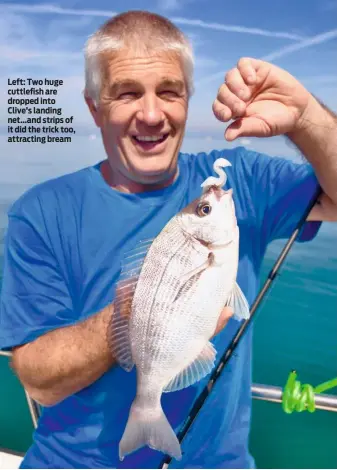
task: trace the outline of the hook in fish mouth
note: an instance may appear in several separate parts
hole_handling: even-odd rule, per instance
[[[218,201],[220,200],[222,195],[224,194],[224,190],[219,186],[215,184],[213,184],[210,186],[205,188],[205,193],[213,194],[211,193],[213,193]]]
[[[227,194],[229,194],[229,195],[233,193],[233,191],[231,188],[227,190],[223,189],[222,187],[215,184],[212,184],[212,185],[205,187],[204,186],[203,194],[214,194],[218,202],[219,201],[220,201],[223,196]]]

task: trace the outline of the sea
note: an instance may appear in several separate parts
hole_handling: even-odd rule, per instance
[[[291,370],[296,369],[300,383],[308,383],[315,386],[337,376],[337,223],[324,223],[317,237],[309,243],[295,243],[264,301],[258,310],[252,325],[254,332],[253,359],[253,382],[283,387]],[[280,404],[253,400],[252,424],[250,440],[250,446],[258,468],[337,468],[337,413],[319,410],[312,413],[307,412],[286,414]],[[6,357],[0,357],[0,447],[24,453],[31,443],[33,428],[24,392],[17,378],[10,368]],[[2,273],[3,253],[3,240],[7,225],[7,211],[14,198],[26,188],[18,188],[15,193],[12,186],[2,186],[0,193],[0,273]],[[286,242],[277,240],[270,245],[265,256],[261,277],[261,287]],[[337,388],[327,392],[337,396]]]

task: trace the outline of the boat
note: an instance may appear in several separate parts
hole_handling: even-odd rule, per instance
[[[269,406],[276,406],[272,403],[278,404],[279,409],[281,404],[284,390],[280,387],[263,384],[253,383],[251,390],[253,401],[253,418],[254,416],[254,402],[262,402],[269,403]],[[17,449],[20,445],[18,438],[17,446],[14,445],[12,449],[1,447],[1,439],[0,442],[0,469],[14,469],[19,467],[25,453]],[[315,394],[315,409],[332,413],[336,419],[337,417],[337,395],[319,394]],[[26,400],[26,406],[30,416],[32,429],[36,428],[41,411],[40,407],[28,394],[25,390],[23,390]],[[10,358],[11,352],[0,351],[0,356],[5,361]],[[259,468],[297,468],[293,466],[288,467],[284,466],[278,467],[272,467],[267,465]],[[1,361],[0,373],[6,365]],[[259,441],[261,446],[264,445],[263,435]],[[21,429],[21,433],[26,433],[30,431],[26,429]],[[253,434],[254,432],[254,417],[253,419]],[[3,402],[2,406],[7,406]],[[325,466],[324,468],[334,468]],[[310,468],[319,468],[313,466]],[[14,372],[10,373],[14,376]],[[267,414],[272,415],[272,413]],[[0,429],[1,431],[1,422]]]
[[[303,380],[321,381],[328,380],[336,371],[336,330],[335,301],[336,297],[335,272],[337,260],[335,251],[337,232],[337,224],[327,226],[315,240],[316,252],[329,254],[324,259],[324,266],[319,256],[313,256],[311,246],[298,244],[289,258],[288,265],[274,287],[271,301],[267,301],[267,309],[262,304],[262,314],[254,323],[254,341],[253,348],[252,421],[250,437],[250,450],[255,459],[258,468],[337,468],[337,398],[336,385],[331,395],[321,392],[314,395],[315,413],[305,411],[289,416],[283,409],[283,400],[288,367],[299,367],[299,378],[303,373]],[[1,379],[0,396],[0,470],[6,468],[18,468],[25,453],[31,444],[33,431],[37,425],[41,410],[39,406],[27,393],[9,366],[10,352],[0,351],[0,375]],[[265,258],[261,279],[274,279],[275,273],[273,266],[278,266],[284,257],[283,241],[275,241],[269,248]],[[305,269],[300,267],[305,259]],[[279,259],[274,265],[275,258]]]
[[[20,465],[23,458],[23,454],[14,452],[9,450],[10,449],[2,449],[0,446],[0,469],[15,469],[19,468]]]

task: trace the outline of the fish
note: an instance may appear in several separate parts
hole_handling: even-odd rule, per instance
[[[223,168],[232,164],[227,160],[219,157],[212,166],[218,177],[210,176],[202,184],[202,194],[169,220],[165,226],[154,239],[140,241],[136,247],[125,255],[116,289],[114,308],[109,330],[109,341],[112,352],[119,365],[127,371],[136,367],[137,386],[136,395],[130,409],[126,426],[119,444],[119,457],[122,461],[125,456],[145,446],[157,450],[178,460],[182,458],[181,446],[161,406],[161,394],[183,389],[199,381],[210,373],[214,367],[217,352],[210,340],[214,335],[221,312],[225,306],[231,307],[235,318],[240,320],[249,318],[249,305],[236,280],[239,256],[239,235],[232,189],[227,190],[221,189],[227,178]]]

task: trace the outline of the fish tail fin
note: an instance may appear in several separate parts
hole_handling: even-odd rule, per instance
[[[119,445],[119,459],[123,460],[124,456],[146,445],[153,449],[160,451],[171,456],[178,460],[182,457],[180,445],[178,440],[163,411],[160,405],[155,408],[145,408],[137,405],[136,399],[131,408],[128,421],[123,435]]]

